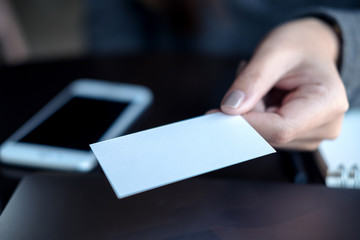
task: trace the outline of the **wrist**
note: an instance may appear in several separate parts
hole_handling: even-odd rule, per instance
[[[320,14],[314,14],[313,16],[317,19],[328,25],[334,34],[335,34],[337,42],[337,55],[335,60],[338,67],[339,68],[341,67],[342,51],[342,42],[343,44],[341,29],[336,20],[324,14],[318,13]]]
[[[334,23],[322,20],[321,18],[309,17],[298,21],[302,21],[305,24],[312,29],[313,33],[314,41],[316,40],[318,46],[321,46],[321,51],[322,49],[323,54],[327,54],[337,64],[340,54],[340,48],[341,50],[340,43],[341,45],[340,31],[339,27]]]
[[[308,17],[291,21],[279,26],[269,33],[267,37],[262,41],[255,53],[260,52],[263,54],[270,54],[275,52],[277,55],[279,52],[293,57],[297,56],[297,59],[316,59],[323,61],[336,63],[339,57],[340,43],[340,39],[330,25],[314,17]]]

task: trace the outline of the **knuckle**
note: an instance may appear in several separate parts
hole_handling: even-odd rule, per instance
[[[336,80],[337,85],[334,86],[333,91],[336,95],[332,97],[335,97],[333,98],[338,100],[337,101],[333,101],[334,103],[338,103],[336,107],[337,107],[338,113],[341,114],[346,113],[349,108],[349,101],[347,97],[346,90],[345,90],[343,82],[339,76]]]
[[[345,98],[344,101],[339,108],[340,113],[344,114],[346,112],[349,110],[349,102],[347,98]]]
[[[330,123],[326,129],[326,134],[324,138],[324,139],[333,140],[337,138],[338,138],[342,131],[343,121],[345,113],[346,112],[340,112],[337,117],[333,118]]]
[[[332,131],[328,131],[328,137],[327,135],[326,139],[331,140],[333,140],[339,137],[340,133],[341,135],[342,126],[341,122],[335,126],[330,130]]]
[[[317,96],[323,96],[321,97],[326,98],[327,95],[329,95],[329,90],[327,86],[321,85],[316,85],[316,87],[314,87],[308,90],[310,94]]]
[[[336,129],[336,130],[331,132],[327,138],[329,140],[333,140],[339,137],[340,133],[341,133],[341,129]]]
[[[242,80],[248,84],[250,86],[256,90],[261,89],[263,88],[263,84],[264,84],[262,80],[264,79],[264,74],[262,71],[256,70],[249,70],[251,71],[246,71],[242,77]]]
[[[288,143],[293,140],[296,133],[295,128],[287,124],[286,125],[284,124],[281,128],[276,130],[272,135],[270,141],[276,144],[282,145]]]
[[[339,115],[343,115],[348,111],[349,107],[349,102],[346,96],[345,96],[340,99],[336,101],[332,101],[336,104],[334,106],[335,110],[335,114],[336,113]]]

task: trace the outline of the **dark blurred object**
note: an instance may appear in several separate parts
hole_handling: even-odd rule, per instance
[[[199,30],[199,10],[205,2],[202,0],[174,0],[170,1],[166,0],[139,0],[139,7],[143,7],[144,9],[159,15],[161,17],[169,24],[174,33],[178,33],[180,35],[185,35],[194,33]]]
[[[270,1],[262,0],[258,1],[234,0],[129,0],[108,0],[104,1],[92,0],[86,0],[84,3],[86,16],[84,25],[89,53],[99,55],[121,53],[159,52],[169,52],[176,53],[190,52],[198,54],[236,56],[250,56],[263,37],[276,26],[298,16],[299,12],[319,6],[324,6],[336,8],[351,8],[360,7],[360,2],[352,0],[341,1],[331,0],[319,0],[315,2],[310,0],[296,1]]]
[[[22,30],[19,25],[17,17],[14,12],[12,6],[8,0],[0,0],[0,49],[1,47],[0,56],[0,62],[2,61],[7,64],[17,64],[25,61],[28,57],[28,49],[25,40],[23,36]]]
[[[84,0],[29,0],[25,1],[21,0],[8,0],[11,4],[23,34],[28,50],[28,61],[42,61],[68,57],[76,57],[81,56],[85,53],[83,21],[84,23],[83,4]]]
[[[98,54],[130,53],[139,52],[190,52],[199,54],[236,55],[250,54],[265,32],[275,25],[285,15],[271,15],[269,11],[261,9],[253,11],[254,6],[241,1],[195,0],[176,0],[172,1],[158,0],[119,1],[115,0],[102,1],[88,0],[85,3],[86,21],[85,27],[89,53]]]

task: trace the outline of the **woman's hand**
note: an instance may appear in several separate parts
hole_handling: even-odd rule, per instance
[[[271,32],[258,47],[250,62],[243,68],[226,94],[221,104],[221,110],[228,114],[241,114],[273,147],[306,150],[315,150],[322,140],[336,138],[340,132],[343,117],[348,108],[348,102],[344,86],[338,72],[336,65],[339,49],[339,40],[331,27],[317,18],[305,18],[281,25]]]

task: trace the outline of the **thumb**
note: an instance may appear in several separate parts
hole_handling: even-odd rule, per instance
[[[268,92],[276,83],[284,73],[286,64],[283,59],[279,59],[279,56],[271,56],[272,54],[256,54],[246,67],[241,71],[224,97],[221,103],[221,111],[227,114],[242,114],[248,112],[255,107],[255,106]]]

